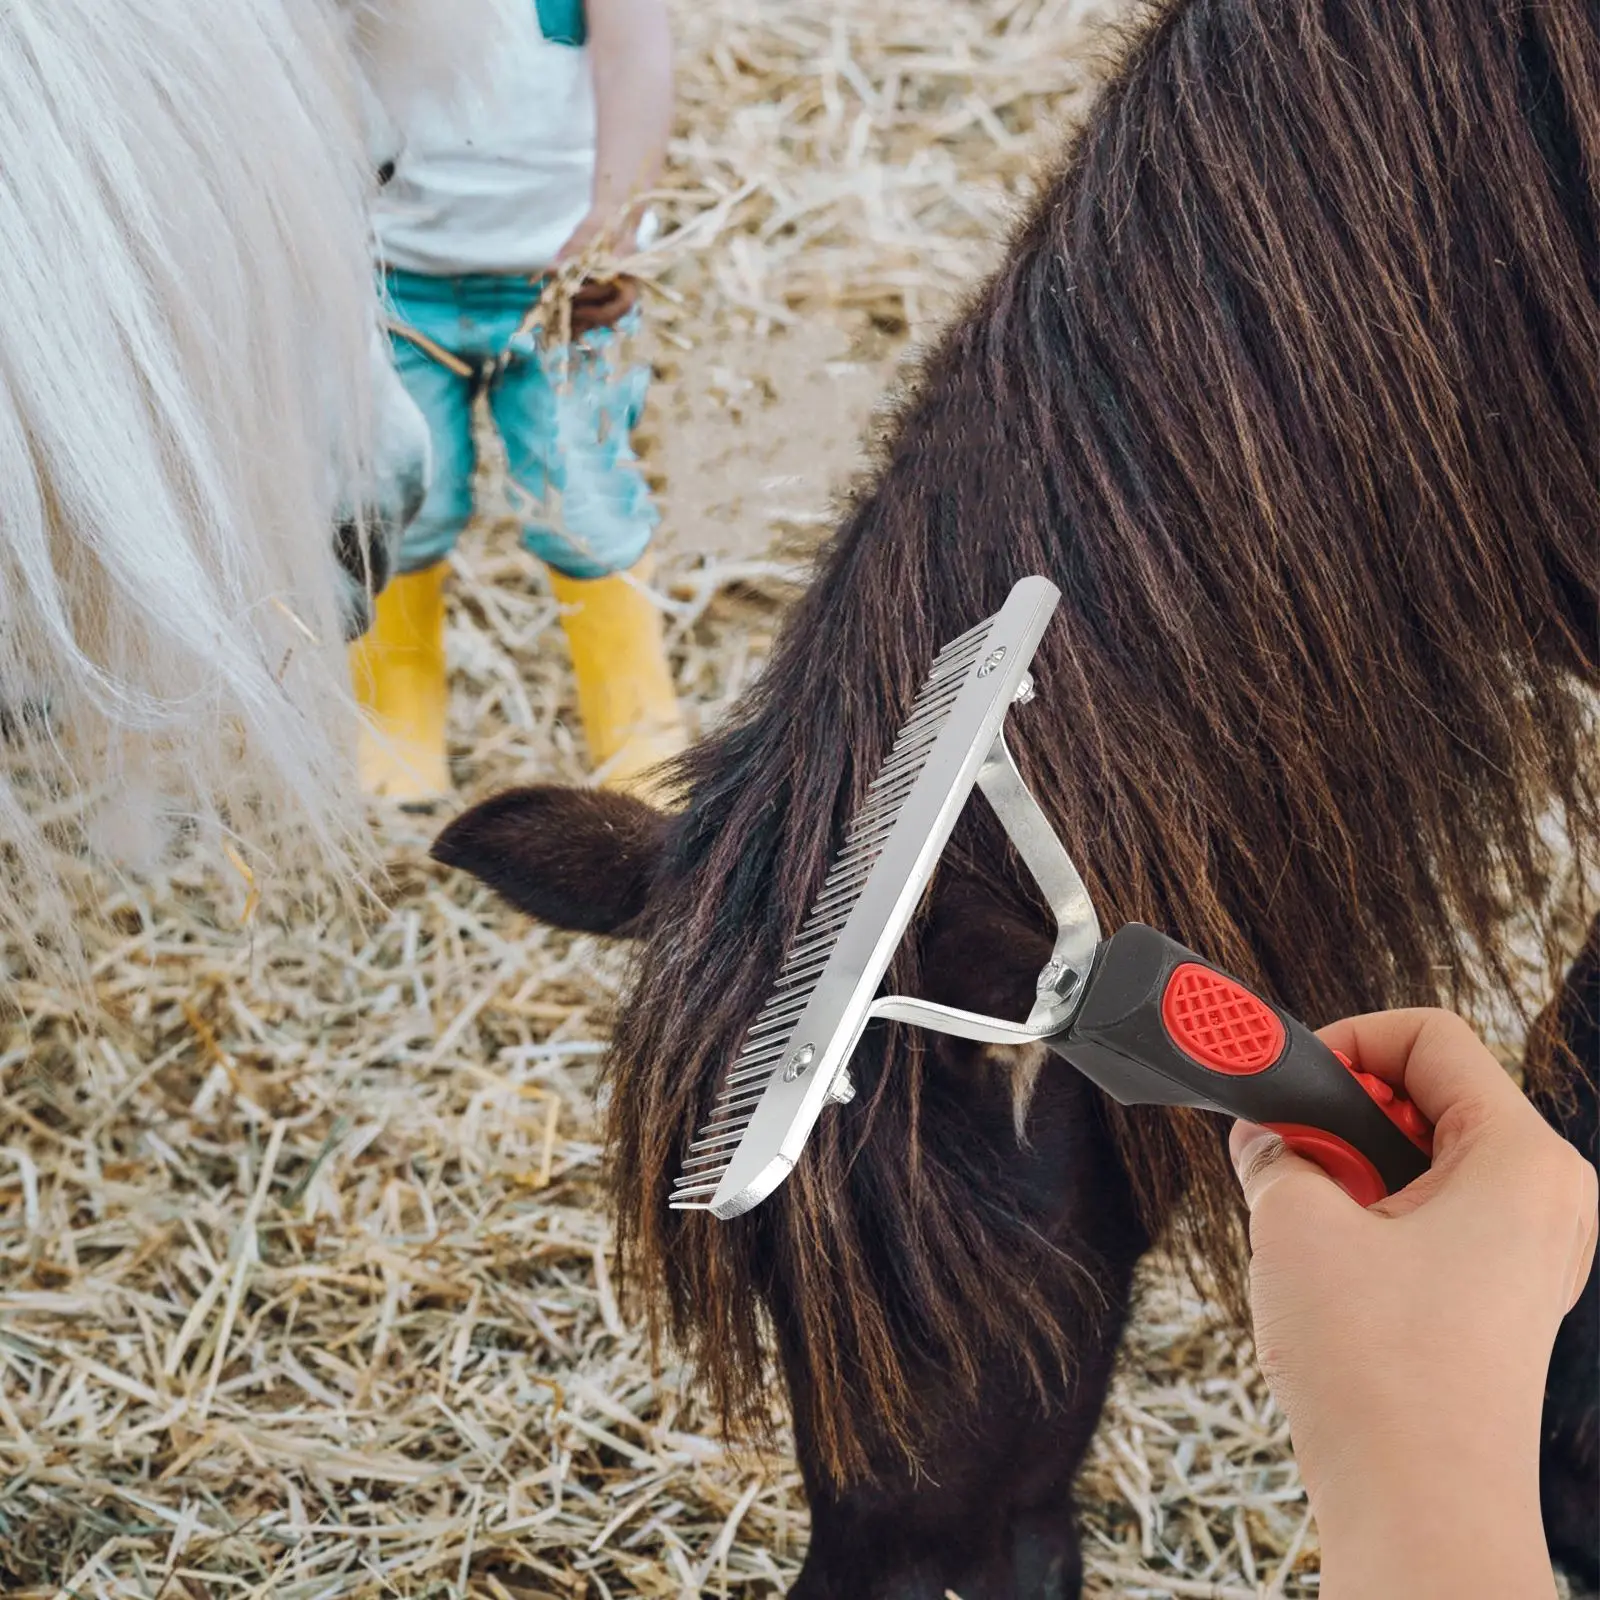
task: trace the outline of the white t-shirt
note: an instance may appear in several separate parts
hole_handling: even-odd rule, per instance
[[[546,270],[591,206],[596,158],[595,102],[589,49],[551,41],[541,32],[533,0],[525,0],[513,39],[500,50],[480,86],[449,110],[420,110],[407,129],[394,176],[380,194],[374,217],[380,255],[387,266],[433,276],[473,274],[536,274]]]

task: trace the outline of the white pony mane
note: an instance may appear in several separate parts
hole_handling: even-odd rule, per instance
[[[0,12],[0,694],[8,745],[0,766],[0,915],[15,928],[71,925],[51,823],[85,821],[107,796],[124,836],[162,842],[177,825],[232,844],[254,872],[359,863],[366,848],[350,758],[354,741],[332,538],[334,504],[371,473],[371,344],[378,306],[365,215],[373,102],[402,125],[410,101],[454,81],[490,50],[500,0],[8,0]]]

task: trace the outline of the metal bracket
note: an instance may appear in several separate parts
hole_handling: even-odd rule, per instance
[[[1020,1024],[904,996],[884,996],[873,1003],[868,1014],[980,1042],[1016,1045],[1032,1043],[1063,1030],[1076,1011],[1101,938],[1100,925],[1082,878],[1040,806],[1028,789],[1006,743],[1002,725],[975,780],[1052,909],[1058,928],[1051,958],[1039,975],[1036,1000],[1026,1021]],[[1024,703],[1032,697],[1032,680],[1025,680],[1016,697]]]

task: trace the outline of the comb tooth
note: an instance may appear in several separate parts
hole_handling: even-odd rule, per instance
[[[848,912],[822,908],[819,903],[800,930],[800,936],[790,951],[785,966],[809,953],[812,949],[831,942],[848,917]]]
[[[753,1116],[756,1108],[766,1091],[766,1086],[762,1085],[756,1092],[726,1106],[716,1108],[714,1115],[725,1115]]]
[[[803,1008],[806,997],[804,993],[797,992],[786,981],[783,988],[775,993],[756,1018],[747,1037],[753,1041],[757,1033],[767,1033],[774,1024]]]
[[[688,1187],[691,1182],[697,1183],[706,1181],[726,1165],[726,1157],[716,1154],[692,1157],[684,1161],[679,1178],[673,1187]]]
[[[780,1041],[774,1036],[758,1039],[754,1037],[758,1026],[765,1032],[770,1032],[770,1020],[759,1015],[742,1042],[740,1050],[733,1063],[733,1067],[742,1067],[768,1055],[780,1047]]]
[[[759,1017],[746,1036],[740,1058],[735,1059],[742,1064],[753,1064],[762,1053],[779,1048],[787,1040],[804,1008],[802,1002],[792,1015],[764,1020]]]
[[[802,1008],[808,996],[808,988],[785,978],[753,1023],[747,1038],[753,1043],[758,1033],[763,1034],[770,1032],[774,1025],[792,1019],[798,1008]]]
[[[889,833],[893,831],[903,806],[897,802],[891,814],[873,820],[870,825],[852,834],[844,853],[858,859],[881,845]],[[903,795],[898,799],[903,801]]]
[[[929,729],[930,725],[941,720],[940,711],[950,701],[959,696],[960,686],[956,685],[926,701],[920,701],[914,705],[908,718],[899,731],[886,759],[896,760]]]
[[[932,710],[938,701],[919,701],[913,708],[910,716],[899,732],[885,759],[886,770],[895,763],[908,759],[912,751],[932,730],[931,725],[923,720],[923,714]],[[937,723],[943,720],[937,717],[932,720]]]
[[[940,652],[941,656],[947,654],[975,637],[986,634],[996,619],[992,616],[981,620],[944,646]]]
[[[753,1038],[756,1033],[769,1031],[772,1024],[781,1020],[798,1006],[803,1006],[805,995],[786,980],[781,987],[777,988],[757,1016],[747,1037]]]
[[[714,1105],[713,1114],[719,1116],[736,1115],[753,1110],[766,1093],[769,1083],[764,1080],[756,1084],[741,1086],[734,1090],[725,1092]]]
[[[746,1045],[735,1059],[730,1070],[740,1072],[769,1060],[781,1052],[783,1045],[780,1038],[774,1036],[766,1040]]]
[[[722,1094],[757,1083],[765,1084],[787,1052],[786,1048],[776,1052],[772,1058],[760,1064],[742,1068],[729,1074],[723,1085]]]
[[[710,1123],[704,1132],[691,1143],[688,1154],[699,1155],[717,1151],[728,1157],[748,1125],[748,1119],[737,1119],[727,1124]]]
[[[848,843],[839,856],[836,866],[856,866],[882,843],[884,836],[893,829],[896,818],[886,817],[874,822],[872,826],[852,835]]]
[[[924,763],[920,762],[901,773],[895,774],[894,779],[875,795],[870,804],[852,823],[846,833],[845,848],[849,847],[866,834],[896,820],[911,789]]]
[[[742,1134],[750,1119],[748,1114],[725,1115],[713,1112],[690,1149],[712,1148],[714,1143],[719,1143]]]
[[[780,982],[787,983],[789,974],[818,951],[828,948],[836,941],[839,932],[848,920],[849,908],[845,907],[827,916],[821,921],[808,924],[803,931],[807,936],[796,944],[780,973]]]
[[[898,811],[909,788],[926,766],[929,750],[919,747],[910,759],[894,771],[886,774],[881,782],[870,791],[860,819],[852,827],[859,825],[861,821],[881,815],[891,810]]]
[[[837,897],[841,890],[858,887],[870,870],[870,863],[860,859],[849,863],[849,870],[836,869],[824,882],[823,893],[815,904],[814,912]]]
[[[786,1046],[774,1052],[773,1056],[758,1063],[753,1062],[727,1074],[722,1081],[719,1098],[725,1098],[729,1095],[747,1092],[752,1083],[763,1083],[771,1074],[778,1062],[785,1058]]]
[[[925,679],[919,695],[926,695],[930,690],[964,678],[978,657],[981,650],[981,641],[977,641],[938,664]]]
[[[678,1185],[690,1187],[719,1178],[730,1160],[731,1152],[724,1151],[690,1157],[695,1164],[692,1170],[687,1162],[679,1176]]]
[[[783,1044],[775,1038],[764,1042],[753,1048],[747,1047],[735,1059],[730,1070],[729,1082],[736,1076],[768,1064],[783,1052]]]
[[[862,818],[870,818],[898,805],[898,800],[892,797],[907,789],[926,764],[926,751],[919,747],[913,756],[895,770],[887,773],[869,792],[870,798],[862,814]]]
[[[924,703],[914,709],[912,715],[903,726],[898,737],[902,739],[929,726],[933,722],[940,720],[951,704],[958,698],[964,686],[959,682],[952,682],[947,686],[940,685],[939,692]]]
[[[736,1115],[731,1117],[713,1116],[703,1131],[690,1146],[690,1152],[696,1154],[719,1149],[725,1150],[742,1137],[750,1121],[750,1115]]]
[[[725,1153],[708,1152],[686,1158],[681,1169],[680,1178],[690,1178],[701,1182],[721,1166],[725,1166],[727,1158]]]
[[[755,1083],[763,1083],[769,1078],[788,1052],[786,1048],[777,1052],[773,1058],[758,1065],[754,1064],[729,1074],[723,1082],[721,1093],[726,1094],[744,1089]]]
[[[881,840],[883,834],[892,829],[893,823],[891,819],[884,819],[869,830],[855,836],[839,857],[840,864],[855,864],[864,858]]]
[[[879,785],[887,778],[911,763],[937,735],[937,730],[931,725],[906,729],[889,752],[883,769],[876,781]]]
[[[892,825],[898,818],[924,764],[920,761],[916,766],[896,775],[893,781],[875,796],[870,806],[854,819],[846,833],[842,851],[846,854],[861,843],[863,839]]]
[[[859,860],[851,857],[851,853],[847,851],[835,861],[827,877],[823,881],[823,888],[828,889],[855,875],[855,870],[859,865]]]
[[[802,964],[817,952],[834,942],[848,917],[851,907],[848,897],[843,901],[825,906],[819,905],[807,919],[780,972],[778,983],[787,986],[793,981],[791,975]]]
[[[864,860],[855,874],[826,888],[826,892],[820,896],[813,909],[813,916],[830,915],[846,900],[853,900],[858,897],[861,886],[870,874],[872,862]]]
[[[778,1029],[789,1030],[804,1010],[809,997],[809,993],[795,996],[788,1000],[782,1009],[768,1014],[765,1009],[752,1026],[746,1037],[747,1046],[763,1042],[770,1043],[772,1037]]]
[[[757,1030],[764,1032],[769,1030],[770,1026],[798,1008],[802,1008],[807,997],[801,989],[786,979],[773,993],[756,1018],[751,1030],[752,1037]]]
[[[934,704],[960,694],[978,657],[975,653],[954,660],[925,682],[914,699],[899,732],[902,737]]]
[[[965,678],[972,665],[970,661],[953,663],[948,673],[926,683],[915,698],[896,735],[897,741],[903,741],[927,720],[937,707],[960,695],[965,685]]]
[[[850,879],[839,882],[828,889],[826,895],[818,899],[813,915],[831,916],[842,909],[850,909],[859,897],[862,886],[869,875],[873,861],[864,861],[858,873]]]
[[[868,789],[864,808],[856,823],[852,823],[852,827],[858,825],[860,820],[881,814],[889,807],[897,803],[889,798],[893,792],[900,789],[906,779],[918,775],[926,764],[927,751],[920,747],[892,771],[888,770]]]
[[[705,1182],[674,1189],[670,1204],[676,1209],[710,1209],[702,1200],[695,1205],[684,1204],[692,1198],[708,1197],[714,1194],[720,1180],[716,1182]]]
[[[731,1150],[743,1136],[749,1119],[743,1119],[738,1125],[712,1131],[710,1125],[705,1133],[690,1144],[689,1151],[695,1154],[720,1148]]]
[[[765,1007],[745,1035],[734,1064],[738,1065],[751,1061],[777,1048],[779,1043],[775,1037],[758,1038],[756,1034],[770,1035],[774,1025],[780,1020],[776,1015],[768,1016]],[[790,1000],[799,1000],[801,996],[795,995]]]
[[[937,736],[938,728],[930,728],[925,737],[907,748],[889,764],[867,793],[866,802],[869,807],[880,808],[887,803],[885,796],[888,791],[898,788],[907,777],[919,773],[926,764],[929,751]]]
[[[871,826],[855,832],[839,860],[858,859],[875,847],[894,827],[897,817],[885,816],[872,822]]]
[[[840,858],[840,864],[851,869],[848,878],[842,878],[829,888],[843,887],[844,883],[855,878],[858,870],[863,873],[869,870],[881,848],[883,841],[876,831],[871,835],[858,839]]]
[[[815,951],[799,966],[785,973],[785,982],[795,984],[807,984],[824,969],[831,956],[831,949]]]

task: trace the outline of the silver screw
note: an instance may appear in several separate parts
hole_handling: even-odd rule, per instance
[[[815,1048],[808,1044],[798,1049],[788,1061],[783,1076],[785,1082],[792,1082],[805,1074],[815,1057]]]
[[[1081,981],[1080,975],[1060,960],[1051,959],[1040,972],[1036,986],[1036,993],[1053,993],[1063,1000],[1074,994]]]
[[[1035,685],[1030,673],[1025,673],[1018,685],[1013,696],[1013,703],[1026,705],[1032,702],[1036,696]]]
[[[837,1105],[845,1105],[854,1100],[857,1091],[847,1068],[841,1068],[828,1092],[827,1102]]]
[[[1006,649],[1003,645],[995,649],[985,660],[979,668],[976,675],[980,679],[988,677],[1001,663],[1005,659]]]

